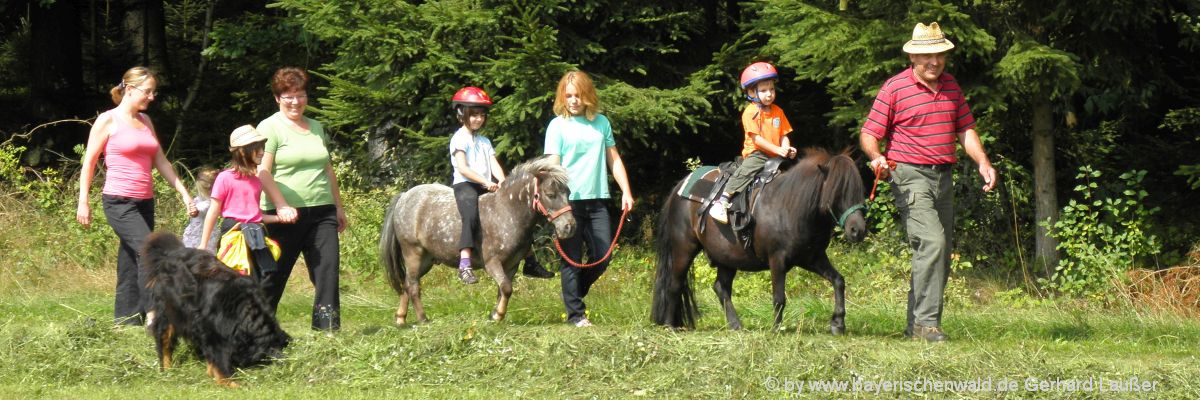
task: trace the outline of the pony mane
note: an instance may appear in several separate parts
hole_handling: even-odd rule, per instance
[[[823,148],[810,147],[803,150],[804,156],[776,178],[780,192],[789,194],[783,198],[780,206],[795,210],[805,207],[816,207],[824,212],[828,212],[843,193],[863,198],[862,193],[847,193],[854,187],[853,182],[861,178],[854,162],[849,156],[849,149],[836,155]]]
[[[791,165],[775,179],[778,193],[787,193],[781,197],[779,206],[791,210],[798,210],[818,205],[821,184],[824,179],[820,167],[827,162],[831,156],[827,150],[814,147],[803,148],[803,157],[793,162],[785,163],[784,166]]]
[[[513,170],[512,174],[514,178],[526,176],[535,176],[540,175],[540,179],[551,181],[556,186],[566,186],[568,179],[567,171],[560,164],[553,161],[550,156],[541,156],[518,165]]]
[[[843,195],[847,195],[853,199],[860,199],[864,197],[861,182],[862,178],[855,163],[847,150],[836,156],[832,156],[825,162],[826,178],[822,190],[826,195],[822,195],[820,205],[823,210],[832,210],[834,201],[840,200]]]

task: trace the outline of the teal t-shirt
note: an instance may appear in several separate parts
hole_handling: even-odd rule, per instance
[[[265,153],[274,154],[274,168],[272,172],[275,182],[288,205],[292,207],[307,207],[334,204],[331,187],[325,168],[330,162],[330,156],[327,148],[328,140],[321,124],[313,119],[304,116],[309,126],[309,131],[301,131],[291,125],[282,114],[277,112],[259,123],[255,130],[267,138],[265,145]],[[264,210],[272,210],[276,208],[267,196],[263,196],[261,204]]]
[[[560,156],[562,165],[568,172],[568,185],[571,191],[569,200],[609,199],[606,149],[615,145],[610,123],[604,115],[598,115],[591,122],[585,116],[556,117],[549,124],[547,128],[544,154]]]

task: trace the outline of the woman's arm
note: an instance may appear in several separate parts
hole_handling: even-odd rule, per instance
[[[193,198],[190,194],[185,184],[176,172],[173,166],[166,157],[160,143],[160,145],[154,157],[154,164],[156,168],[163,177],[179,194],[189,216],[196,216],[198,213]],[[145,121],[151,132],[157,138],[157,134],[149,116],[143,115]]]
[[[613,176],[622,191],[621,207],[624,212],[632,209],[634,202],[626,170],[618,151],[614,145],[607,148],[607,157],[610,169],[612,170]]]
[[[330,183],[330,188],[335,204],[338,223],[338,232],[341,233],[348,227],[348,221],[340,193],[339,186],[336,176],[331,163],[327,163],[325,166],[325,172]]]
[[[273,177],[274,162],[275,155],[272,153],[264,153],[262,161],[258,167],[257,173],[261,183],[263,191],[275,206],[280,223],[294,223],[298,215],[294,207],[289,206],[285,199],[278,188],[277,184]]]
[[[82,160],[77,207],[77,221],[85,227],[89,227],[91,222],[91,213],[89,201],[89,194],[96,167],[100,154],[105,147],[109,136],[109,126],[112,120],[108,113],[100,114],[90,131],[86,149]]]

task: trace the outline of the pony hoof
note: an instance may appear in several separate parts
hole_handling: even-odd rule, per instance
[[[495,322],[501,322],[505,319],[505,315],[494,312],[490,315],[490,319]]]
[[[845,327],[833,326],[831,328],[831,334],[835,336],[841,336],[845,334]]]
[[[406,324],[406,319],[404,318],[396,318],[394,322],[396,326],[401,327],[405,326]]]

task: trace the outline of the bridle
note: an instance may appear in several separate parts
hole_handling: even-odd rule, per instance
[[[865,203],[859,203],[849,207],[838,216],[833,213],[832,206],[830,209],[830,215],[836,218],[837,225],[842,227],[844,229],[844,224],[846,220],[851,215],[856,211],[862,210],[865,218],[865,213],[866,207]]]
[[[617,245],[617,241],[625,219],[628,214],[628,210],[624,210],[613,239],[605,255],[601,258],[590,263],[585,264],[572,260],[564,251],[558,237],[554,238],[555,246],[560,256],[569,264],[578,268],[588,268],[596,266],[602,263],[611,257],[613,251]],[[540,200],[539,183],[538,179],[535,175],[534,180],[534,187],[531,204],[532,208],[547,218],[548,221],[552,222],[560,216],[572,210],[572,208],[569,203],[563,207],[553,212],[548,211]]]
[[[538,178],[534,175],[533,186],[533,190],[531,203],[531,207],[542,215],[546,217],[548,221],[552,222],[560,216],[572,210],[572,209],[569,203],[561,208],[551,213],[543,204],[540,199],[539,182]]]
[[[874,169],[875,178],[868,201],[869,202],[873,202],[879,182],[881,181],[886,173],[885,170],[894,170],[896,167],[896,161],[888,160],[885,167],[877,168]],[[845,220],[854,212],[862,209],[865,217],[866,209],[866,203],[859,203],[850,207],[849,207],[839,216],[834,213],[831,206],[830,211],[830,215],[835,218],[838,225],[844,228]]]

